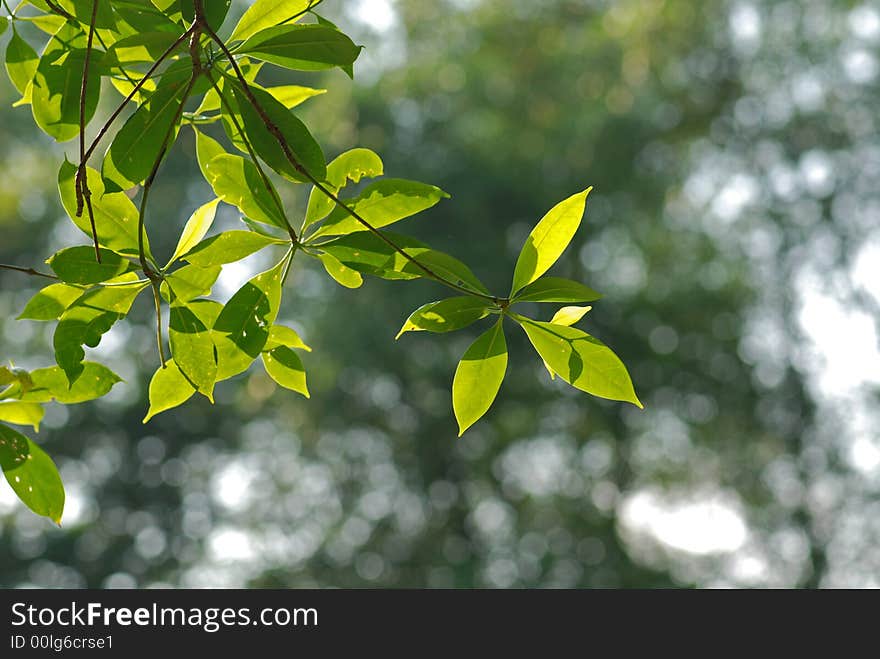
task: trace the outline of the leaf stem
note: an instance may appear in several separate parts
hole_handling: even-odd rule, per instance
[[[431,278],[454,290],[492,301],[496,305],[507,301],[507,299],[478,292],[462,286],[439,275],[410,255],[341,200],[301,165],[293,153],[285,137],[264,110],[252,92],[234,56],[211,27],[205,24],[204,28],[209,37],[216,43],[230,63],[239,81],[248,100],[265,124],[268,130],[278,142],[286,158],[296,170],[319,190],[338,205],[348,214],[406,259]]]
[[[157,321],[156,328],[156,334],[157,342],[162,368],[166,368],[166,357],[164,347],[162,328],[161,300],[160,295],[159,282],[155,280],[151,280],[151,289],[153,293]]]
[[[33,268],[28,268],[12,265],[0,263],[0,269],[3,269],[22,273],[54,280],[60,280],[57,276],[38,271]]]

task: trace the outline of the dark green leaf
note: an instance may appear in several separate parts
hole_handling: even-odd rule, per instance
[[[301,25],[293,24],[266,28],[250,37],[238,48],[237,52],[291,69],[311,71],[327,69],[337,66],[344,68],[351,66],[359,55],[361,48],[353,43],[349,37],[332,27],[321,25]]]
[[[90,246],[76,246],[63,249],[51,257],[47,262],[62,281],[72,284],[95,284],[113,279],[134,269],[133,264],[127,259],[115,253],[105,249],[100,249],[101,263],[97,261],[94,248]]]
[[[38,515],[46,516],[59,525],[63,512],[65,496],[62,482],[56,466],[50,457],[38,446],[25,436],[0,423],[0,465],[9,484],[22,502]]]
[[[465,327],[488,315],[490,306],[485,300],[467,296],[461,296],[430,303],[424,305],[412,313],[403,325],[396,338],[409,331],[427,331],[438,333],[454,331]]]
[[[574,303],[594,301],[602,298],[601,294],[580,283],[567,279],[555,277],[543,277],[520,290],[513,298],[512,302],[539,302]]]
[[[221,311],[213,326],[215,343],[218,354],[218,381],[225,379],[242,372],[259,356],[269,338],[269,331],[276,318],[280,303],[282,278],[288,262],[287,256],[275,267],[253,278],[234,294]]]

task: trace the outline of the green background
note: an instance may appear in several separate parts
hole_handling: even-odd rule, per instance
[[[157,366],[149,300],[139,299],[131,316],[104,338],[98,356],[127,380],[104,400],[76,407],[51,406],[38,441],[59,463],[69,496],[61,530],[31,513],[0,482],[0,585],[55,587],[237,586],[450,587],[879,586],[880,582],[880,442],[876,428],[880,366],[876,323],[880,294],[880,142],[877,135],[880,10],[876,4],[835,1],[550,0],[326,1],[324,12],[366,47],[351,83],[344,74],[277,77],[276,83],[322,84],[330,92],[305,103],[302,114],[331,157],[356,145],[381,153],[387,174],[430,182],[453,195],[404,230],[465,260],[494,291],[504,289],[528,229],[556,202],[592,184],[584,225],[553,273],[577,279],[606,294],[581,325],[614,348],[628,366],[646,410],[590,397],[549,379],[521,333],[509,333],[510,368],[495,407],[459,440],[448,391],[457,360],[478,332],[393,338],[409,311],[446,293],[429,282],[368,281],[359,291],[343,290],[311,265],[294,269],[279,319],[297,328],[315,351],[305,356],[312,399],[280,390],[258,369],[217,387],[215,407],[200,398],[143,426],[148,379]],[[64,145],[54,145],[34,127],[28,108],[10,108],[17,95],[4,78],[0,90],[0,261],[30,266],[81,237],[60,210],[54,183]],[[155,253],[170,254],[184,221],[210,194],[198,175],[191,132],[186,129],[155,185],[150,233]],[[31,369],[51,363],[51,326],[13,320],[40,283],[6,271],[0,275],[0,359]],[[227,297],[262,261],[227,271],[215,291]],[[284,190],[292,209],[305,209],[306,188]],[[226,207],[218,224],[231,227],[235,219]]]

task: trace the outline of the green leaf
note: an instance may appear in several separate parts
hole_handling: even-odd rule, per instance
[[[210,182],[207,169],[207,165],[213,158],[227,153],[223,146],[216,140],[200,131],[195,126],[191,126],[196,138],[196,150],[199,167],[206,181]]]
[[[589,302],[603,298],[601,294],[580,283],[567,279],[555,277],[544,277],[523,288],[513,297],[512,302],[537,302],[570,303]]]
[[[202,296],[210,294],[213,285],[216,281],[221,271],[220,265],[204,267],[193,265],[187,265],[167,275],[160,288],[163,297],[170,300],[172,296],[168,292],[169,286],[173,294],[173,298],[185,303]]]
[[[23,391],[26,392],[33,388],[33,381],[30,374],[26,370],[19,368],[9,368],[4,366],[0,366],[0,386],[4,386],[12,384],[16,385],[16,389],[19,394]],[[10,390],[4,390],[4,398],[9,396],[5,393]]]
[[[448,194],[436,186],[400,179],[384,179],[368,185],[355,199],[345,200],[346,205],[375,228],[381,228],[416,214],[436,205],[442,198],[449,198]],[[369,230],[342,208],[337,206],[322,225],[314,233],[311,238],[329,235],[345,235]]]
[[[231,0],[204,0],[205,17],[209,26],[215,31],[220,29],[225,19],[231,4]],[[188,25],[192,25],[195,15],[194,0],[179,0],[179,6],[184,22]]]
[[[122,381],[117,375],[101,364],[86,361],[82,363],[83,368],[81,376],[71,385],[63,370],[57,366],[32,371],[30,375],[33,385],[31,389],[19,397],[21,401],[46,403],[54,400],[63,404],[75,404],[97,399],[107,394],[115,384]]]
[[[277,193],[270,182],[268,190],[256,167],[252,162],[241,157],[229,154],[221,154],[210,160],[206,166],[206,177],[216,195],[225,202],[235,206],[251,219],[286,229],[286,222],[277,202]]]
[[[139,64],[152,64],[173,45],[179,36],[171,32],[157,31],[153,32],[137,33],[120,39],[108,48],[105,63],[107,67],[127,67]],[[182,49],[186,44],[181,44]]]
[[[280,24],[299,14],[303,14],[310,5],[315,4],[315,0],[256,0],[243,15],[231,35],[230,40],[244,40],[266,28]]]
[[[427,331],[438,333],[454,331],[466,327],[489,314],[490,305],[484,300],[468,296],[461,296],[430,303],[421,306],[410,315],[397,335],[397,339],[408,331]]]
[[[265,61],[294,70],[314,71],[332,68],[337,66],[344,69],[351,66],[359,55],[361,48],[353,43],[349,37],[332,27],[312,24],[304,25],[292,24],[266,28],[250,37],[237,49],[237,53],[246,54],[256,59]]]
[[[92,195],[92,205],[99,242],[102,247],[126,256],[137,257],[139,253],[138,242],[138,209],[124,192],[106,193],[104,183],[100,173],[91,168],[87,168],[87,179]],[[81,216],[77,217],[76,212],[77,207],[75,186],[76,166],[66,160],[59,171],[59,191],[64,208],[75,225],[85,234],[91,237],[91,227],[87,210],[83,209]],[[148,239],[145,235],[145,252],[148,258],[153,261]]]
[[[602,398],[630,402],[641,408],[643,407],[636,394],[626,368],[619,358],[602,342],[580,330],[575,328],[533,320],[514,314],[513,318],[521,325],[535,349],[549,367],[567,382],[576,388]]]
[[[167,265],[169,265],[188,252],[200,242],[204,237],[213,224],[216,214],[217,207],[220,201],[218,198],[203,205],[193,213],[187,222],[179,239],[175,250]]]
[[[19,320],[25,319],[39,321],[48,321],[58,319],[64,311],[85,292],[82,287],[59,283],[49,285],[37,293],[27,304],[22,312],[18,317]]]
[[[580,307],[576,306],[567,306],[558,310],[554,315],[550,322],[557,325],[572,326],[581,320],[585,314],[589,312],[592,308],[591,306]]]
[[[363,148],[355,148],[340,155],[328,164],[325,185],[336,197],[349,180],[357,184],[364,177],[377,177],[384,174],[384,166],[380,157],[371,150]],[[305,225],[306,227],[324,218],[332,211],[336,204],[333,200],[317,187],[313,187],[310,194]]]
[[[47,517],[59,525],[63,512],[65,495],[62,481],[54,462],[41,448],[25,436],[3,425],[0,425],[0,465],[9,484],[22,502],[36,514]]]
[[[64,5],[68,12],[77,18],[81,24],[88,26],[90,22],[93,8],[92,0],[62,0],[56,4]],[[111,7],[109,2],[100,2],[97,7],[95,25],[97,29],[110,30],[116,30],[117,27]]]
[[[2,36],[8,28],[10,21],[7,17],[0,17],[0,36]]]
[[[498,322],[478,338],[466,351],[456,370],[452,387],[453,407],[460,431],[459,436],[488,411],[495,399],[505,376],[508,359],[508,354],[503,328],[503,318],[499,318]]]
[[[0,403],[0,420],[17,425],[29,425],[33,427],[34,431],[39,431],[39,425],[44,416],[44,409],[40,404],[27,402],[13,401]]]
[[[298,355],[292,350],[284,346],[280,346],[262,354],[265,370],[270,377],[281,386],[301,394],[306,398],[310,397],[306,381],[306,374],[302,363]]]
[[[25,95],[26,91],[30,85],[36,72],[39,61],[39,57],[34,49],[23,39],[19,36],[18,31],[14,29],[6,49],[5,58],[5,64],[8,75],[14,86],[20,94]]]
[[[280,346],[284,346],[290,348],[300,349],[310,353],[312,350],[293,329],[282,325],[273,325],[269,332],[269,336],[263,350],[265,352]]]
[[[425,272],[398,252],[387,242],[372,232],[357,232],[322,244],[321,249],[334,256],[347,266],[365,274],[393,280],[404,279],[429,278]],[[425,265],[434,273],[460,285],[471,288],[476,292],[487,294],[488,290],[465,264],[451,256],[430,248],[426,244],[407,236],[391,232],[381,232],[389,240]]]
[[[190,382],[183,374],[173,360],[168,360],[164,367],[159,367],[151,380],[149,387],[149,396],[150,406],[147,414],[143,420],[144,424],[158,414],[183,404],[195,394],[196,390]]]
[[[254,86],[250,89],[265,114],[283,136],[292,157],[300,165],[315,179],[322,180],[327,173],[323,151],[308,129],[293,113],[266,91]],[[243,126],[249,140],[258,156],[276,172],[293,181],[301,182],[310,180],[296,168],[279,142],[267,127],[267,123],[251,104],[238,82],[234,81],[230,84],[234,93],[234,104],[230,103],[240,116],[239,124]]]
[[[325,94],[327,90],[319,88],[314,88],[296,85],[285,85],[265,89],[268,93],[286,108],[290,110],[315,96]]]
[[[84,346],[95,347],[100,343],[102,336],[119,320],[127,314],[135,298],[149,284],[140,283],[123,286],[103,287],[91,290],[83,295],[63,313],[56,328],[53,340],[56,362],[63,369],[71,383],[75,382],[83,372]]]
[[[62,281],[73,284],[95,284],[113,279],[135,268],[130,261],[114,252],[104,249],[100,249],[101,263],[97,261],[93,246],[76,246],[62,249],[46,261]]]
[[[127,190],[145,182],[156,161],[166,148],[166,137],[171,142],[176,137],[180,107],[190,81],[188,76],[182,76],[174,71],[162,76],[153,95],[132,114],[115,136],[104,157],[102,175],[110,192]]]
[[[172,301],[170,312],[169,331],[169,341],[173,358],[180,370],[198,391],[213,401],[213,389],[216,381],[218,368],[215,348],[211,333],[194,312],[184,304]]]
[[[267,236],[249,231],[234,230],[224,232],[203,240],[181,258],[192,264],[205,267],[230,263],[243,259],[270,245],[286,244],[284,242]]]
[[[592,188],[572,196],[558,204],[547,213],[533,230],[527,239],[518,258],[515,268],[511,293],[515,293],[541,276],[556,262],[571,241],[580,225],[584,212],[587,197]]]
[[[31,107],[35,121],[42,130],[59,142],[70,140],[78,135],[80,118],[80,96],[83,70],[86,54],[86,35],[71,23],[66,23],[48,43],[39,61],[33,79]],[[87,124],[94,115],[100,96],[100,84],[87,85],[86,103],[84,120]],[[93,49],[90,62],[90,70],[97,71],[100,66],[101,52]]]
[[[318,257],[327,272],[336,282],[345,287],[354,289],[360,287],[363,283],[363,279],[360,273],[353,269],[343,264],[337,259],[329,253],[321,252]]]
[[[214,323],[214,338],[218,355],[218,381],[226,379],[244,371],[261,353],[269,337],[269,330],[274,322],[280,305],[282,278],[290,257],[285,257],[280,263],[271,269],[256,276],[239,289],[226,304]]]

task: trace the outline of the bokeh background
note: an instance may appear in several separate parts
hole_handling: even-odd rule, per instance
[[[57,460],[69,491],[63,529],[29,513],[0,482],[0,585],[10,587],[290,587],[880,587],[880,343],[880,142],[878,138],[880,3],[833,0],[326,0],[322,11],[366,46],[353,84],[342,74],[284,78],[330,88],[302,110],[329,157],[358,144],[380,152],[389,174],[432,182],[454,195],[405,230],[469,262],[492,289],[503,289],[525,234],[552,204],[592,184],[585,224],[556,271],[605,292],[583,326],[612,346],[629,366],[646,410],[592,398],[549,379],[521,336],[510,332],[511,365],[499,399],[487,417],[458,441],[448,392],[456,362],[474,335],[393,337],[410,310],[445,293],[432,283],[368,281],[360,291],[346,291],[299,260],[281,314],[315,349],[306,359],[313,399],[278,390],[258,369],[218,387],[216,406],[196,400],[143,426],[147,382],[157,363],[147,299],[103,340],[100,357],[128,381],[99,403],[51,408],[38,439]],[[34,266],[66,242],[83,239],[62,215],[53,183],[63,149],[39,134],[5,78],[0,90],[0,261]],[[186,131],[159,179],[150,228],[157,253],[170,252],[181,225],[210,192],[197,174],[191,134]],[[13,320],[40,282],[4,272],[0,276],[0,358],[31,368],[51,363],[51,326]],[[226,298],[261,262],[255,258],[228,269],[214,293]],[[293,209],[304,207],[304,190],[284,190]]]

